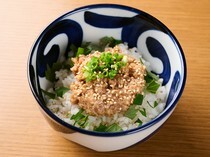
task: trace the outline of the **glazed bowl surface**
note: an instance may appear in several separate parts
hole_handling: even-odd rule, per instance
[[[28,80],[32,92],[38,104],[41,111],[45,118],[55,131],[64,137],[70,140],[97,151],[112,151],[122,149],[130,146],[138,142],[143,142],[156,132],[170,116],[175,108],[182,94],[186,80],[186,63],[183,51],[178,41],[171,31],[162,23],[154,17],[140,10],[131,7],[114,4],[97,4],[82,7],[69,12],[58,18],[46,27],[36,40],[30,52],[27,66]],[[47,65],[51,65],[56,62],[62,57],[65,58],[70,50],[70,45],[73,44],[79,47],[83,41],[94,42],[98,42],[98,40],[105,36],[111,36],[124,42],[128,43],[128,47],[137,47],[138,50],[142,52],[144,58],[151,63],[152,71],[160,76],[163,80],[163,85],[165,85],[167,90],[167,96],[166,107],[162,113],[148,123],[137,128],[126,131],[110,133],[97,132],[84,130],[71,125],[63,121],[56,116],[48,109],[41,89],[47,89],[51,86],[50,82],[46,80],[45,73]],[[113,145],[109,143],[114,143]]]

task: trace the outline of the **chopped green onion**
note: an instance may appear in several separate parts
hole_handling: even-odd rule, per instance
[[[153,80],[151,80],[153,81],[149,83],[146,88],[147,91],[155,94],[158,89],[160,86],[160,84],[156,82]]]
[[[80,57],[78,56],[84,54],[84,48],[80,47],[79,47],[76,54],[76,57]]]
[[[153,78],[152,78],[148,75],[147,74],[144,78],[147,84],[148,84],[153,81]]]
[[[81,126],[82,127],[84,127],[87,121],[88,117],[89,116],[85,116],[83,117],[77,121],[77,124]]]
[[[146,110],[144,107],[143,110],[139,110],[141,114],[145,117],[147,117]]]
[[[116,61],[121,61],[123,57],[124,56],[117,53],[114,53],[113,56]]]
[[[75,122],[77,122],[85,117],[86,116],[82,114],[83,110],[79,110],[81,111],[77,112],[77,114],[73,115],[71,118],[71,120],[75,120]]]
[[[148,100],[147,103],[151,108],[155,108],[157,106],[158,106],[157,100],[156,102],[155,100],[153,107],[149,102]]]
[[[90,72],[86,71],[83,73],[83,75],[85,78],[89,78],[91,74]]]
[[[147,71],[146,73],[147,73],[145,77],[144,78],[146,82],[146,89],[147,91],[155,94],[157,90],[160,86],[161,85],[157,82],[158,80],[160,78],[151,72]]]
[[[141,58],[139,59],[142,65],[143,64],[144,64]]]
[[[94,131],[101,132],[115,132],[124,131],[122,129],[118,124],[114,123],[112,124],[109,126],[108,126],[101,124],[96,128],[95,127]]]
[[[74,65],[74,63],[71,59],[70,57],[69,60],[69,64],[71,69]]]
[[[95,50],[96,51],[102,51],[102,50],[99,45],[94,44],[90,42],[86,42],[82,44],[81,47],[84,48],[84,54],[87,55],[91,53],[91,51]]]
[[[63,87],[61,87],[57,89],[56,88],[55,92],[58,97],[63,97],[64,94],[68,91],[69,91],[69,88]]]
[[[42,89],[40,90],[47,96],[52,99],[55,99],[56,95],[56,94],[48,92]]]
[[[53,63],[51,67],[48,65],[47,66],[47,70],[45,71],[45,75],[46,79],[50,81],[51,82],[55,82],[56,81],[55,72],[61,69],[62,67],[62,63],[56,62],[57,63]]]
[[[78,48],[73,44],[72,45],[71,43],[70,48],[74,53],[76,53]]]
[[[56,88],[55,93],[51,93],[46,91],[42,89],[41,89],[43,93],[52,99],[55,99],[57,97],[62,97],[68,90],[69,92],[69,88],[63,87],[61,87],[57,89]]]
[[[121,67],[126,65],[126,63],[121,60],[124,58],[123,55],[117,54],[118,53],[113,53],[113,54],[109,52],[102,52],[100,56],[101,57],[97,57],[93,56],[89,62],[83,67],[83,75],[85,78],[87,83],[88,82],[94,80],[98,78],[107,78],[114,79],[114,78],[117,74]]]
[[[158,107],[158,102],[156,100],[154,103],[154,109],[157,105]]]
[[[135,108],[136,105],[131,105],[125,113],[124,116],[130,118],[130,119],[134,119],[136,116],[136,114],[138,110],[136,109]]]
[[[99,44],[101,47],[105,48],[107,46],[113,47],[123,42],[121,40],[117,40],[112,37],[106,37],[108,36],[101,38]]]
[[[159,79],[159,77],[153,73],[149,71],[146,71],[147,75],[152,78],[156,81],[160,80]]]
[[[118,124],[114,123],[113,124],[107,127],[105,131],[106,132],[115,132],[124,131],[122,129]]]
[[[74,65],[73,60],[72,62],[71,58],[68,58],[67,60],[62,63],[62,68],[65,69],[70,70],[70,67],[71,69]]]
[[[123,56],[122,61],[123,63],[127,63],[127,60],[128,62],[127,56]]]
[[[149,102],[148,100],[147,103],[151,108],[154,108]]]
[[[104,37],[102,38],[101,38],[98,44],[96,44],[89,42],[84,42],[79,48],[77,47],[73,44],[70,45],[70,50],[74,52],[75,55],[76,53],[76,57],[77,57],[82,54],[86,55],[90,54],[93,50],[98,51],[104,51],[106,46],[113,47],[123,42],[120,40],[115,39],[112,37]]]
[[[159,77],[153,73],[149,71],[146,71],[146,76],[145,77],[146,83],[149,83],[153,80],[158,81],[159,79]]]
[[[133,101],[133,104],[138,105],[142,105],[143,99],[143,95],[139,94],[136,94],[136,95]]]
[[[84,115],[83,112],[85,110],[81,109],[80,108],[79,113],[78,111],[75,115],[71,115],[73,116],[69,119],[76,121],[74,123],[74,125],[77,124],[81,127],[83,128],[87,125],[88,115]]]
[[[108,71],[103,71],[103,73],[102,73],[104,77],[108,77],[109,75]]]
[[[143,122],[139,119],[137,119],[135,123],[136,123],[140,124],[137,126],[141,126]]]
[[[117,72],[118,71],[113,70],[110,70],[109,74],[109,78],[112,79],[116,76]]]
[[[101,124],[96,128],[95,127],[94,131],[101,132],[105,132],[107,128],[107,126]]]

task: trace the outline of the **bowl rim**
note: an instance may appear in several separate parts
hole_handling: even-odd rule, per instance
[[[38,36],[35,41],[29,53],[27,65],[27,77],[30,89],[35,98],[39,105],[46,114],[48,116],[57,123],[72,130],[88,135],[90,135],[102,137],[110,137],[121,136],[125,135],[132,134],[142,131],[154,125],[164,118],[165,117],[176,107],[177,103],[181,96],[183,92],[186,83],[187,73],[187,68],[186,61],[183,50],[180,44],[175,36],[168,27],[159,20],[153,16],[139,9],[133,8],[134,7],[118,4],[101,3],[97,4],[93,4],[80,7],[77,8],[62,15],[49,24],[44,29]],[[30,74],[30,65],[32,61],[32,57],[37,44],[38,44],[43,35],[51,25],[52,25],[58,21],[63,19],[66,16],[76,13],[81,10],[86,10],[95,8],[106,8],[121,9],[137,13],[142,15],[157,23],[164,31],[166,31],[169,36],[170,36],[178,50],[180,58],[183,64],[182,63],[181,67],[183,70],[183,72],[181,76],[180,83],[182,83],[177,90],[176,94],[174,96],[173,101],[171,101],[161,114],[156,117],[147,123],[139,127],[120,132],[99,132],[91,131],[79,128],[72,125],[62,120],[55,115],[43,104],[38,95],[34,88]]]

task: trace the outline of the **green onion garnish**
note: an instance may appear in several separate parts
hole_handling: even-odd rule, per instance
[[[153,73],[149,71],[146,71],[147,75],[152,78],[156,81],[158,81],[159,77]]]
[[[143,99],[143,95],[139,94],[136,94],[136,95],[133,101],[133,104],[138,105],[142,105]]]
[[[109,46],[110,47],[114,47],[114,46],[119,44],[123,42],[120,40],[116,40],[116,39],[112,37],[106,37],[108,36],[101,38],[99,44],[100,46],[104,48],[104,47]]]
[[[146,110],[144,107],[143,110],[139,110],[141,114],[145,117],[147,117]]]
[[[72,50],[75,54],[76,53],[78,48],[73,44],[71,44],[70,46],[71,52]]]
[[[137,126],[141,126],[143,122],[139,119],[137,119],[135,123],[136,123],[140,124]]]
[[[56,95],[56,94],[48,92],[42,89],[40,90],[47,96],[52,99],[55,99]]]
[[[107,128],[107,126],[105,125],[100,124],[97,128],[94,129],[94,131],[101,132],[105,132]]]
[[[124,131],[122,129],[118,124],[114,123],[112,124],[109,126],[108,126],[101,124],[96,128],[95,127],[94,131],[101,132],[115,132]]]
[[[157,82],[158,80],[160,78],[151,72],[147,71],[146,73],[147,73],[145,77],[144,78],[146,82],[146,89],[147,91],[155,94],[157,90],[160,86],[161,85]]]
[[[149,93],[150,92],[155,94],[157,90],[160,86],[160,84],[153,80],[148,84],[147,85],[146,89]]]
[[[63,97],[64,94],[68,91],[69,91],[69,88],[63,87],[61,87],[57,89],[56,88],[55,93],[51,93],[46,91],[42,89],[41,89],[44,94],[52,99],[54,99],[58,97]]]
[[[58,97],[63,97],[64,94],[69,91],[69,88],[63,87],[61,87],[57,89],[56,88],[55,92]]]
[[[81,126],[82,127],[86,126],[87,122],[86,124],[88,117],[89,116],[85,116],[83,117],[77,121],[77,124]]]
[[[106,132],[115,132],[124,131],[122,129],[118,124],[114,123],[113,124],[107,127],[105,131]]]
[[[157,105],[158,107],[158,102],[156,100],[154,103],[154,109]]]
[[[88,117],[88,116],[83,114],[83,111],[85,110],[81,109],[80,108],[79,112],[78,112],[69,119],[76,121],[74,123],[74,125],[77,124],[81,127],[84,127],[87,121]]]
[[[87,83],[88,82],[94,80],[98,78],[106,78],[115,79],[113,78],[117,75],[120,68],[126,65],[127,61],[126,57],[122,55],[117,53],[113,53],[113,54],[109,52],[102,52],[100,56],[101,57],[97,57],[93,56],[89,62],[83,67],[83,75],[85,78]]]
[[[155,100],[153,107],[149,102],[148,100],[147,103],[151,108],[156,108],[154,107],[158,106],[158,102],[156,101]]]
[[[71,59],[70,57],[68,61],[70,67],[71,69],[74,65],[74,63]]]
[[[47,70],[45,71],[45,75],[46,79],[50,81],[51,82],[55,82],[56,81],[55,72],[61,69],[62,67],[62,63],[56,62],[57,63],[53,63],[51,67],[48,65],[47,66]]]
[[[130,119],[134,119],[136,116],[136,114],[138,110],[136,109],[135,108],[136,105],[131,105],[125,113],[124,116],[130,118]]]
[[[80,47],[79,47],[76,53],[76,57],[80,57],[78,56],[84,54],[84,48]]]

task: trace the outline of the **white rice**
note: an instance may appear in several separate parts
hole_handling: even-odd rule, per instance
[[[144,97],[142,105],[137,105],[136,104],[137,108],[141,109],[145,108],[146,112],[146,117],[142,115],[138,110],[137,115],[133,120],[132,120],[127,117],[123,116],[123,114],[122,113],[118,113],[114,115],[111,117],[102,116],[98,117],[92,116],[88,116],[87,123],[86,121],[87,124],[84,129],[89,130],[94,130],[94,128],[99,127],[101,123],[110,125],[114,123],[118,124],[124,131],[138,127],[138,123],[135,123],[136,120],[139,119],[142,121],[142,126],[156,117],[164,110],[165,106],[166,93],[166,89],[164,86],[160,86],[156,93],[156,94],[149,93],[145,93],[145,97]],[[78,105],[75,105],[70,103],[70,98],[71,92],[70,90],[64,94],[63,98],[53,99],[48,99],[47,102],[47,107],[58,117],[68,123],[73,125],[76,122],[73,120],[71,120],[71,116],[74,115],[79,112],[80,108]],[[61,69],[55,73],[58,80],[55,85],[55,87],[60,87],[64,86],[69,88],[70,84],[75,81],[74,76],[72,73],[67,70],[65,70]],[[135,48],[129,49],[127,45],[125,44],[121,44],[118,46],[122,49],[124,53],[129,55],[133,57],[138,60],[141,58],[142,61],[146,67],[147,71],[151,71],[150,67],[150,63],[146,61],[142,58],[142,54]],[[159,102],[157,106],[154,108],[149,105],[148,106],[148,102],[153,105],[155,101]],[[51,87],[48,91],[51,92],[53,91]],[[162,83],[162,79],[159,79],[159,82]],[[79,125],[75,124],[75,126],[80,127]]]

